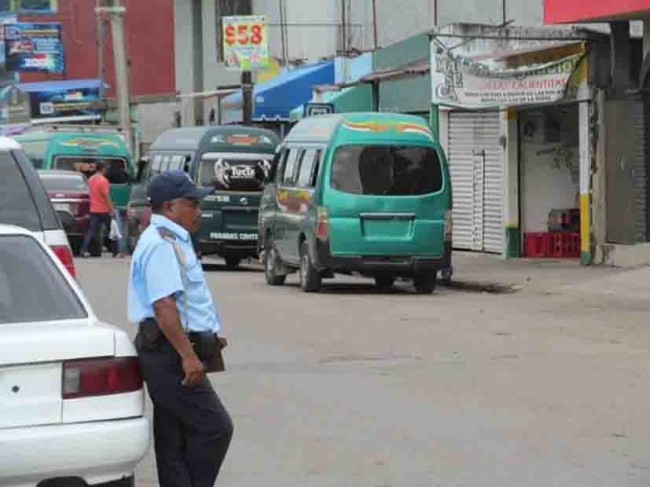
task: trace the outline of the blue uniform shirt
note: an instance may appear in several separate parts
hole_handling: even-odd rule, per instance
[[[142,233],[132,258],[128,292],[128,316],[130,321],[138,323],[147,318],[154,318],[153,302],[171,295],[175,297],[182,325],[185,330],[197,332],[206,331],[218,332],[220,328],[218,314],[211,296],[202,267],[195,253],[189,232],[170,220],[160,215],[152,215],[149,227]],[[185,263],[183,274],[181,270],[181,265],[171,242],[162,237],[158,227],[163,227],[182,252]]]

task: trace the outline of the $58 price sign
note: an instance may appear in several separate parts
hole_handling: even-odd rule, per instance
[[[223,17],[223,42],[224,54],[226,65],[234,68],[237,67],[243,69],[257,69],[261,67],[264,62],[268,57],[267,22],[266,16],[234,16],[234,17]]]
[[[264,26],[259,23],[254,23],[248,24],[244,23],[235,25],[233,24],[226,25],[224,28],[224,42],[230,46],[237,44],[244,46],[251,44],[254,45],[259,45],[263,43]]]

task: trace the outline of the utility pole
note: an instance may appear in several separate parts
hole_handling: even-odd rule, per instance
[[[252,72],[249,70],[244,70],[241,74],[241,82],[243,102],[242,104],[243,114],[243,124],[246,126],[252,126],[253,103],[253,93]]]
[[[100,15],[106,14],[110,17],[113,43],[113,50],[115,65],[117,102],[120,119],[120,126],[125,135],[127,148],[132,155],[135,155],[133,144],[133,134],[131,122],[129,88],[128,83],[127,64],[127,60],[124,36],[124,17],[127,9],[121,5],[121,0],[108,0],[108,7],[100,7],[96,9],[96,15]]]
[[[372,0],[372,11],[373,33],[373,50],[377,50],[378,48],[378,39],[377,16],[377,11],[376,0]]]

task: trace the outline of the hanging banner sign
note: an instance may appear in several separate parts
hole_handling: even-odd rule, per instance
[[[581,85],[586,81],[586,69],[584,53],[574,54],[544,63],[524,66],[500,68],[492,64],[474,62],[471,58],[455,56],[447,50],[434,46],[432,54],[432,95],[434,104],[476,109],[546,104],[566,100],[576,99]]]
[[[61,38],[61,23],[16,23],[4,25],[6,67],[7,71],[30,72],[63,73],[64,69],[64,63],[63,46]]]
[[[268,45],[268,32],[266,16],[232,16],[223,18],[223,50],[226,67],[244,71],[256,71],[266,66],[269,62]]]

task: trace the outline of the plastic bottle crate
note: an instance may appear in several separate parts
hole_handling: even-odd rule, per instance
[[[524,236],[524,257],[533,258],[540,258],[549,257],[551,252],[551,233],[544,232],[542,233],[526,233]]]
[[[580,235],[579,233],[569,232],[551,232],[551,249],[550,256],[558,258],[576,258],[580,257],[581,248]]]

